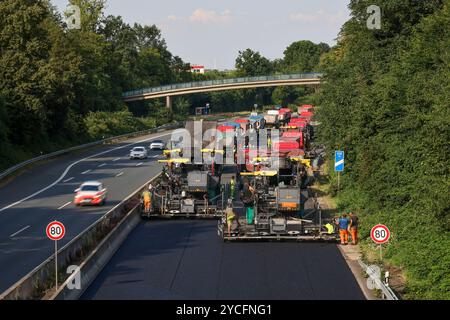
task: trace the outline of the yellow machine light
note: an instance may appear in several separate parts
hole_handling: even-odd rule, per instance
[[[290,157],[291,162],[292,161],[296,161],[301,163],[307,166],[307,167],[311,167],[310,160],[311,159],[305,159],[298,157]]]
[[[309,159],[302,159],[300,162],[308,167],[308,168],[311,167],[311,164]]]
[[[217,149],[218,150],[214,149],[201,149],[201,152],[204,153],[218,153],[223,154],[224,152],[223,150]]]
[[[240,175],[243,176],[273,176],[277,175],[278,172],[276,171],[257,171],[253,172],[241,172]]]
[[[181,149],[165,149],[167,150],[163,150],[163,154],[165,155],[175,152],[181,152]]]
[[[257,157],[253,158],[253,161],[267,161],[268,159],[268,157]]]
[[[162,160],[158,160],[159,163],[187,163],[191,160],[187,158],[176,158],[174,159]]]
[[[274,176],[278,174],[278,172],[276,171],[259,171],[259,175],[264,176]]]

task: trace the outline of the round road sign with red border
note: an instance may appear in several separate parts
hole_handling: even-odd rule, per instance
[[[371,229],[371,239],[377,244],[381,244],[385,243],[389,240],[390,236],[390,232],[388,228],[384,225],[380,224],[378,224]]]
[[[65,234],[65,228],[63,224],[61,222],[57,221],[53,221],[47,225],[46,230],[47,237],[55,241],[59,240],[63,238]]]

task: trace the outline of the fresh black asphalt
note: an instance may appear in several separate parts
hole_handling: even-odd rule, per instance
[[[96,279],[85,292],[81,299],[246,299],[347,299],[365,299],[354,277],[335,244],[320,243],[265,242],[223,243],[217,235],[217,221],[187,220],[151,221],[142,222],[130,235]]]

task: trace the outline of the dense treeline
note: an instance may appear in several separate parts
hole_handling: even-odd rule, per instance
[[[5,0],[0,3],[0,167],[4,167],[18,160],[59,147],[105,136],[136,130],[157,124],[158,112],[152,112],[152,119],[133,118],[121,100],[121,93],[126,90],[175,82],[193,80],[188,65],[169,52],[157,26],[128,25],[119,17],[103,15],[104,0],[71,0],[81,8],[81,29],[70,30],[64,25],[64,20],[51,5],[50,1]]]
[[[130,90],[172,83],[232,77],[291,72],[309,72],[316,68],[321,54],[329,50],[328,45],[322,43],[317,45],[309,41],[299,41],[287,48],[283,59],[272,61],[249,49],[240,52],[236,60],[236,70],[231,72],[211,72],[205,75],[190,74],[190,66],[179,57],[172,55],[168,49],[159,29],[154,25],[127,24],[119,16],[104,16],[103,11],[106,0],[70,0],[72,4],[79,5],[81,12],[81,29],[69,29],[60,15],[48,0],[6,0],[0,2],[0,168],[4,168],[14,163],[44,152],[87,141],[159,125],[165,122],[184,118],[188,113],[192,114],[195,107],[210,103],[214,112],[247,110],[254,104],[288,104],[309,93],[308,89],[291,87],[271,89],[240,90],[173,98],[174,113],[163,107],[166,103],[161,99],[125,104],[121,101],[121,93]]]
[[[375,2],[382,9],[381,30],[369,30],[366,26],[366,8],[374,2],[363,0],[352,0],[349,5],[352,17],[342,28],[337,46],[322,57],[321,69],[326,73],[326,82],[317,101],[320,108],[318,115],[321,126],[320,136],[330,150],[345,149],[347,158],[342,192],[338,196],[342,208],[351,208],[361,213],[363,220],[363,233],[367,238],[370,227],[377,223],[387,224],[391,229],[393,235],[386,252],[388,262],[404,269],[407,285],[403,295],[408,298],[450,298],[450,121],[450,0],[415,1],[411,0],[380,0]]]

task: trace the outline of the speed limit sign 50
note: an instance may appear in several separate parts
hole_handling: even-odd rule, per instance
[[[388,228],[384,225],[380,224],[378,224],[371,229],[371,239],[377,244],[381,244],[385,243],[389,240],[390,236],[390,232]]]
[[[65,234],[65,229],[64,225],[60,222],[56,221],[52,221],[54,222],[51,222],[47,225],[46,230],[47,237],[55,241],[59,240],[63,238]]]

